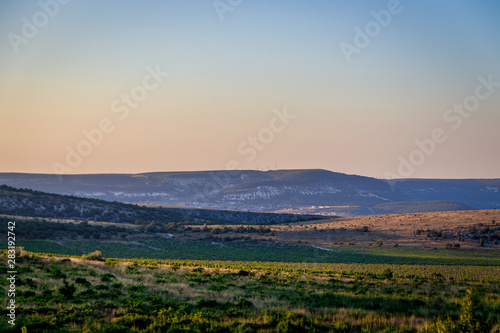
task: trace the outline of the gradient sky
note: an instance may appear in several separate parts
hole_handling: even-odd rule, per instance
[[[337,1],[245,0],[220,17],[211,0],[145,1],[74,1],[60,5],[53,17],[43,14],[42,5],[56,0],[29,1],[3,0],[0,4],[0,172],[55,173],[54,165],[65,166],[66,173],[134,173],[139,172],[226,169],[228,162],[243,169],[279,169],[318,168],[382,178],[389,172],[398,177],[402,158],[419,157],[415,140],[429,139],[434,128],[442,128],[447,138],[446,142],[436,144],[435,151],[414,166],[410,176],[420,178],[500,178],[500,86],[454,129],[443,117],[447,109],[473,95],[481,77],[500,80],[500,1],[430,0],[401,0],[398,12],[348,64],[340,46],[342,42],[354,45],[355,27],[363,30],[373,18],[371,11],[387,10],[390,1]],[[112,109],[113,102],[142,84],[148,66],[168,72],[168,76],[122,119]],[[67,147],[74,149],[86,139],[82,131],[97,128],[103,119],[109,119],[115,127],[75,166],[68,166]],[[269,124],[275,116],[274,109],[285,110],[296,117],[269,138]],[[23,25],[39,19],[41,27],[14,50],[12,36],[23,36]],[[248,137],[260,134],[266,143],[258,142],[260,150],[254,149]]]

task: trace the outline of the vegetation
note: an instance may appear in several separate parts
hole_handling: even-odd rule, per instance
[[[302,215],[248,212],[205,209],[150,207],[86,198],[64,195],[46,193],[27,189],[18,189],[4,185],[0,185],[0,214],[28,216],[48,218],[71,219],[94,221],[103,221],[125,223],[133,223],[137,221],[146,224],[155,221],[165,223],[187,221],[194,223],[205,223],[209,221],[219,224],[232,224],[236,222],[240,224],[271,224],[319,219],[319,216],[311,215]]]
[[[91,253],[82,255],[82,259],[87,260],[95,260],[97,261],[102,260],[102,255],[101,251],[95,250],[97,251],[95,251]]]
[[[325,264],[162,260],[129,260],[107,259],[105,263],[74,258],[60,258],[25,252],[18,260],[18,273],[16,297],[18,303],[17,328],[25,327],[27,331],[76,332],[346,332],[487,332],[498,330],[500,321],[499,270],[486,267],[472,266],[456,269],[452,266],[437,267],[373,264]],[[0,271],[7,272],[5,250],[0,262]],[[13,332],[17,330],[4,327],[4,332]],[[0,281],[4,288],[8,281]],[[7,311],[2,306],[2,316]]]
[[[386,242],[381,240],[374,241],[372,247],[361,247],[353,245],[324,248],[314,246],[307,242],[280,241],[271,227],[261,226],[236,225],[232,226],[206,225],[202,226],[189,226],[183,222],[166,224],[157,222],[152,222],[146,225],[139,224],[121,228],[121,224],[105,226],[91,224],[87,222],[71,223],[58,223],[41,220],[17,220],[16,227],[17,245],[25,247],[27,251],[73,255],[89,254],[94,251],[101,251],[103,257],[124,258],[177,259],[208,260],[237,260],[246,261],[343,263],[433,264],[438,265],[481,265],[500,266],[500,258],[497,252],[486,249],[482,251],[463,250],[450,244],[440,249],[417,249],[386,246]],[[0,236],[6,237],[8,219],[0,218]],[[294,231],[297,227],[283,228],[299,233],[303,231]],[[7,243],[0,243],[0,248],[6,249]],[[364,232],[354,231],[358,234],[363,235],[373,232]],[[311,233],[322,234],[312,228]],[[280,239],[286,239],[287,234]]]
[[[337,252],[320,250],[305,244],[283,244],[253,240],[245,241],[215,241],[210,239],[204,240],[183,241],[172,238],[148,238],[146,239],[132,239],[112,241],[108,240],[70,240],[62,242],[48,241],[21,241],[17,243],[28,251],[74,255],[80,255],[99,250],[104,257],[125,258],[216,260],[230,260],[280,262],[331,263],[349,263],[417,265],[473,265],[500,266],[500,258],[497,253],[444,250],[418,250],[395,248],[369,248],[345,247]],[[4,244],[0,244],[0,248],[6,248]]]
[[[282,225],[217,224],[177,222],[137,221],[133,224],[102,224],[83,221],[50,222],[45,219],[16,219],[16,324],[15,328],[0,326],[1,332],[324,332],[424,332],[431,333],[500,332],[500,259],[495,241],[499,233],[497,211],[483,211],[460,216],[438,215],[446,223],[436,224],[428,214],[364,217],[358,220],[339,219]],[[4,241],[0,246],[0,275],[7,274],[7,247]],[[441,243],[441,247],[408,247],[408,240]],[[0,218],[0,233],[6,233],[8,218]],[[2,300],[0,315],[6,317],[6,303]],[[0,284],[5,290],[9,281],[0,279]],[[354,245],[364,239],[366,246]],[[484,238],[483,248],[476,245]],[[397,237],[394,230],[401,230]]]
[[[16,219],[16,232],[19,239],[36,239],[40,240],[51,239],[108,239],[121,234],[134,234],[138,232],[132,229],[114,225],[108,226],[90,224],[86,221],[70,223],[61,223],[49,222],[44,219],[35,219],[31,220],[21,219]],[[6,227],[9,220],[11,219],[0,217],[0,237],[6,238],[8,229]]]

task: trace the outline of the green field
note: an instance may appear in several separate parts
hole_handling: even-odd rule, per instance
[[[224,230],[195,231],[178,224],[166,225],[174,235],[156,230],[154,225],[148,229],[142,227],[122,228],[118,225],[105,227],[83,223],[57,223],[42,221],[24,221],[16,225],[16,327],[9,327],[4,319],[0,324],[0,332],[399,332],[473,333],[500,332],[500,259],[497,252],[490,249],[416,249],[397,247],[364,247],[333,245],[327,248],[318,248],[305,241],[278,241],[272,238],[272,232],[265,227],[237,226]],[[0,256],[0,274],[7,276],[7,243],[2,242],[3,250]],[[6,297],[0,312],[5,319],[8,312]],[[9,282],[0,278],[0,285],[7,291]]]
[[[3,327],[2,332],[18,332],[22,326],[29,332],[328,332],[490,332],[499,328],[500,314],[500,267],[449,265],[445,266],[366,264],[289,263],[174,260],[134,259],[109,259],[102,261],[57,258],[23,252],[18,254],[16,301],[18,305],[16,328]],[[5,251],[0,261],[0,272],[7,273]],[[0,284],[6,289],[8,281],[2,280]],[[8,311],[2,306],[3,318]]]
[[[313,262],[336,263],[372,263],[405,264],[456,265],[477,265],[500,266],[500,258],[496,252],[457,250],[427,250],[392,248],[380,248],[332,247],[332,251],[318,249],[306,244],[293,244],[255,241],[239,242],[214,242],[207,240],[196,240],[186,241],[156,237],[145,240],[126,241],[122,240],[78,240],[56,241],[19,241],[18,245],[29,251],[73,255],[79,255],[97,250],[101,251],[105,257],[114,258],[186,259],[199,260],[237,260],[276,262]]]

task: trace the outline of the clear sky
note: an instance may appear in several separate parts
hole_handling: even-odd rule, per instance
[[[376,177],[483,178],[500,178],[500,5],[498,1],[433,0],[369,1],[222,0],[108,1],[51,0],[31,1],[3,0],[0,4],[0,172],[71,173],[129,173],[157,171],[207,170],[232,168],[253,169],[275,169],[317,168]]]

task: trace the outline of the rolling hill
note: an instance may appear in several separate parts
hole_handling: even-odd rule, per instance
[[[266,171],[239,170],[235,171],[160,172],[134,174],[110,174],[64,175],[9,173],[0,173],[0,183],[19,188],[27,188],[52,193],[128,203],[136,203],[190,207],[253,211],[284,211],[291,210],[305,213],[314,211],[321,207],[321,214],[363,215],[384,212],[391,213],[401,211],[421,211],[422,205],[413,203],[417,201],[434,201],[432,210],[463,209],[489,209],[500,208],[500,179],[476,179],[460,180],[416,179],[386,180],[321,170],[288,170]],[[380,212],[375,206],[399,202],[396,210],[387,210],[387,206]]]
[[[0,214],[28,216],[34,217],[81,220],[91,220],[111,222],[130,223],[140,222],[142,224],[154,221],[162,223],[187,221],[191,223],[200,224],[209,222],[223,224],[231,223],[248,224],[270,224],[303,221],[319,219],[319,216],[235,211],[229,211],[209,209],[150,207],[86,198],[46,193],[38,191],[13,188],[2,184],[0,188]]]

